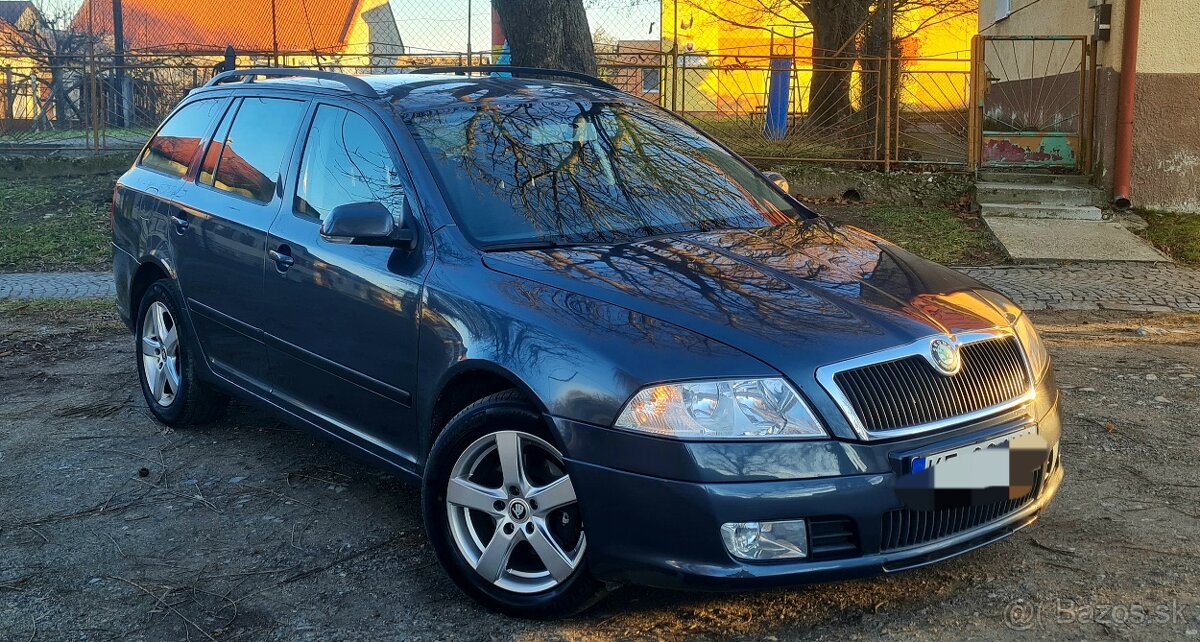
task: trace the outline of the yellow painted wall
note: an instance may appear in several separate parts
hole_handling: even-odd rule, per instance
[[[663,2],[664,50],[677,40],[682,61],[703,62],[703,68],[685,68],[678,73],[682,82],[671,82],[672,69],[668,68],[667,88],[676,87],[679,109],[737,114],[750,113],[763,110],[769,79],[771,54],[795,57],[792,104],[806,109],[811,75],[812,42],[809,23],[800,11],[785,3],[778,16],[767,15],[738,0],[680,0],[677,5]],[[900,93],[902,103],[910,107],[930,109],[958,109],[966,105],[970,42],[977,24],[975,15],[966,15],[924,28],[904,44],[905,83]],[[905,19],[911,24],[897,24],[897,33],[904,33],[929,16],[914,14]],[[856,107],[862,107],[864,98],[854,94]],[[671,106],[669,94],[663,103]],[[869,97],[864,101],[870,104],[875,98]]]
[[[1152,0],[1143,3],[1140,24],[1138,73],[1200,74],[1200,56],[1196,53],[1200,45],[1200,0]]]

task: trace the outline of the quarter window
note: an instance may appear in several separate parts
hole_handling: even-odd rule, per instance
[[[304,108],[304,102],[284,99],[250,97],[243,99],[221,148],[213,187],[265,203],[271,200],[275,191],[283,158],[293,142]]]
[[[295,208],[298,213],[323,220],[337,206],[350,203],[381,202],[398,218],[404,208],[404,191],[387,146],[372,125],[357,113],[323,104],[315,115],[302,158],[296,194]]]
[[[172,175],[182,177],[187,171],[211,122],[219,111],[224,101],[209,99],[191,103],[183,107],[172,116],[151,140],[140,162],[142,166],[150,168]]]

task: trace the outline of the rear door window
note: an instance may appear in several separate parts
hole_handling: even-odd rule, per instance
[[[297,213],[322,220],[337,206],[351,203],[382,202],[398,220],[404,209],[404,191],[397,169],[383,139],[367,119],[355,112],[328,105],[321,105],[316,113],[305,145],[296,192],[295,209]]]
[[[186,174],[187,170],[195,156],[210,125],[221,109],[225,101],[221,99],[206,99],[187,104],[174,113],[151,140],[140,161],[140,165],[171,175],[181,177]]]
[[[220,149],[213,184],[215,188],[265,203],[271,201],[276,189],[283,159],[292,146],[306,104],[302,101],[273,98],[248,97],[243,99]]]

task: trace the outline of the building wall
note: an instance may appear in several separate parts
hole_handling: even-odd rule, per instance
[[[395,20],[392,8],[387,0],[366,0],[360,3],[359,11],[346,38],[347,44],[345,54],[361,54],[362,58],[358,63],[386,69],[396,64],[396,57],[404,54],[403,41]]]
[[[39,30],[39,15],[31,8],[26,10],[11,25],[0,20],[0,132],[10,130],[32,127],[34,119],[40,115],[48,117],[52,116],[52,107],[48,108],[50,113],[40,114],[39,103],[48,99],[48,88],[46,84],[52,76],[51,71],[38,60],[24,55],[37,47],[26,40],[28,34]]]
[[[1200,100],[1200,2],[1194,0],[1146,0],[1142,3],[1135,100],[1132,198],[1137,207],[1200,213],[1200,112],[1196,107]],[[1011,15],[997,23],[996,6],[1001,0],[980,0],[980,31],[985,35],[1093,35],[1095,27],[1095,12],[1085,0],[1010,0]],[[1111,39],[1099,44],[1096,106],[1097,174],[1102,184],[1111,190],[1113,180],[1112,169],[1115,150],[1118,88],[1121,73],[1125,0],[1107,0],[1113,5]]]
[[[602,73],[607,72],[605,78],[620,90],[637,96],[654,103],[660,103],[664,90],[663,74],[665,63],[663,53],[663,44],[661,40],[621,40],[615,44],[611,54],[603,57],[601,64],[608,63],[608,69],[602,69]]]
[[[1136,85],[1132,196],[1136,204],[1152,208],[1200,213],[1200,68],[1200,3],[1195,0],[1145,0],[1142,5]]]

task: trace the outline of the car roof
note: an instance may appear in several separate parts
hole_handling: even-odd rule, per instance
[[[483,103],[519,103],[558,100],[615,103],[640,102],[628,94],[578,82],[504,76],[480,75],[473,76],[427,73],[397,73],[352,76],[363,81],[377,93],[379,99],[404,112],[421,111],[459,106],[465,107]],[[357,95],[346,83],[334,79],[301,77],[255,79],[253,83],[231,82],[203,87],[197,90],[206,93],[247,87],[285,89],[300,91]]]

